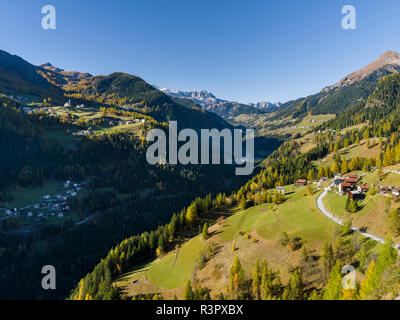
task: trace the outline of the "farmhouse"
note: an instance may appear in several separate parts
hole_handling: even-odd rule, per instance
[[[379,186],[381,196],[382,195],[388,195],[389,193],[390,191],[391,193],[391,187],[389,186]]]
[[[352,186],[351,184],[346,182],[342,182],[339,186],[338,191],[343,195],[352,190]]]
[[[307,180],[305,179],[301,179],[297,180],[296,184],[299,186],[306,186],[307,184]]]
[[[369,191],[369,186],[367,185],[360,185],[362,186],[358,186],[357,190],[360,192],[361,192],[365,193]]]
[[[277,193],[282,193],[280,194],[285,195],[285,187],[277,186],[276,189]]]
[[[396,197],[400,196],[400,189],[399,187],[395,187],[393,188],[392,189],[392,195],[394,196],[398,196]]]
[[[350,178],[346,178],[345,181],[345,183],[348,183],[352,185],[353,186],[354,186],[358,183],[358,179]]]
[[[358,181],[359,180],[359,176],[355,174],[350,174],[349,173],[348,178],[352,179],[356,179]]]
[[[334,184],[337,188],[341,183],[343,183],[345,180],[346,179],[340,176],[335,176],[334,179]]]
[[[363,200],[365,196],[364,195],[364,194],[359,191],[350,191],[346,194],[348,194],[349,199],[355,201],[359,200]]]

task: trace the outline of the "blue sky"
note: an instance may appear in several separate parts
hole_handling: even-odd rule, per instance
[[[279,1],[263,0],[169,0],[121,0],[117,1],[89,0],[82,1],[74,0],[17,0],[0,2],[0,49],[16,54],[36,65],[47,62],[67,70],[75,70],[97,74],[107,74],[120,71],[138,75],[150,83],[173,89],[211,91],[218,97],[242,102],[273,101],[285,101],[317,92],[325,86],[335,83],[347,74],[366,65],[388,50],[400,51],[400,0],[328,0]],[[41,7],[48,4],[54,5],[57,11],[57,29],[44,31],[41,27]],[[343,30],[341,26],[341,8],[348,4],[354,5],[357,11],[357,30]]]

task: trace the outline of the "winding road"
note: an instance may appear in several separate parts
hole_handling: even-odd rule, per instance
[[[327,195],[328,191],[334,184],[335,183],[331,183],[326,189],[325,187],[324,191],[317,197],[316,202],[317,206],[320,211],[331,220],[340,225],[344,225],[343,221],[335,216],[326,209],[323,203],[323,198]],[[352,230],[357,231],[364,236],[372,239],[381,243],[384,243],[384,239],[378,237],[374,235],[367,232],[363,231],[356,227],[352,226]]]

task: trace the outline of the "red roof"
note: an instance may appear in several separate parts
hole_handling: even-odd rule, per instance
[[[305,183],[308,181],[305,179],[300,179],[296,181],[299,183]]]
[[[344,187],[352,187],[352,185],[350,183],[344,182],[342,183],[341,184],[342,189]]]
[[[345,182],[350,183],[356,183],[359,181],[357,179],[347,178],[346,177]]]
[[[348,176],[349,178],[358,179],[359,179],[359,176],[358,175],[350,174]]]

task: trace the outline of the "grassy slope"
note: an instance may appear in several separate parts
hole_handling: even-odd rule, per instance
[[[376,158],[380,154],[381,150],[377,144],[373,145],[373,141],[378,142],[378,139],[370,139],[370,142],[373,147],[367,149],[367,141],[363,139],[359,145],[353,144],[346,148],[339,150],[340,158],[348,160],[355,157],[366,157],[370,158],[371,157]],[[324,158],[319,161],[315,161],[314,164],[319,167],[320,166],[333,166],[333,159],[334,153],[332,152]]]
[[[53,198],[56,194],[65,192],[61,181],[51,180],[45,182],[42,186],[38,187],[34,187],[22,188],[20,187],[16,188],[15,185],[13,190],[8,193],[15,199],[10,202],[2,203],[5,207],[14,207],[19,208],[24,207],[35,204],[40,202],[40,197],[47,194],[51,195]]]
[[[102,119],[102,113],[98,109],[90,108],[86,108],[80,109],[76,108],[54,107],[50,110],[56,113],[60,117],[66,114],[70,114],[78,118],[75,121],[79,118],[84,118],[82,119],[89,120]],[[98,134],[104,134],[119,131],[130,132],[137,136],[140,136],[142,126],[142,123],[135,123],[130,124],[118,125],[111,127],[107,125],[98,125],[93,127],[93,133]],[[107,115],[107,118],[112,118],[117,121],[122,120],[120,121],[134,120],[130,117],[113,115]],[[79,139],[79,137],[77,138],[74,139]]]
[[[390,221],[389,223],[390,212],[395,208],[399,208],[400,206],[399,202],[391,198],[382,196],[378,194],[373,195],[367,194],[365,200],[359,203],[362,207],[362,209],[356,213],[350,214],[345,212],[346,197],[342,197],[331,191],[324,200],[327,209],[339,217],[346,220],[351,220],[353,225],[357,227],[366,227],[369,232],[383,238],[390,233]],[[382,176],[377,170],[366,174],[362,178],[362,182],[369,185],[400,185],[400,175],[395,173],[384,173]]]
[[[291,236],[300,236],[309,251],[314,252],[320,251],[325,240],[332,241],[337,227],[334,223],[327,219],[316,209],[315,202],[317,195],[309,196],[304,196],[304,188],[295,188],[291,185],[287,190],[289,199],[283,204],[279,206],[268,204],[259,205],[237,213],[226,219],[223,226],[215,225],[209,229],[214,233],[212,237],[206,241],[207,245],[217,249],[213,257],[201,268],[196,267],[206,247],[199,237],[194,238],[184,244],[180,250],[175,266],[171,268],[175,259],[176,250],[161,258],[141,266],[124,275],[116,281],[116,285],[121,286],[125,292],[129,295],[159,291],[167,298],[172,298],[175,293],[180,298],[184,284],[189,279],[204,286],[212,289],[211,295],[215,295],[224,290],[227,283],[227,275],[235,255],[238,255],[247,274],[250,277],[256,258],[262,259],[266,258],[269,264],[275,269],[280,269],[284,281],[288,281],[288,267],[298,264],[301,257],[300,250],[294,252],[279,244],[278,239],[281,233],[285,231]],[[310,283],[317,280],[318,274],[305,276]],[[240,235],[241,231],[247,233],[250,239]],[[131,280],[140,280],[134,285]],[[232,251],[232,244],[236,249]]]

